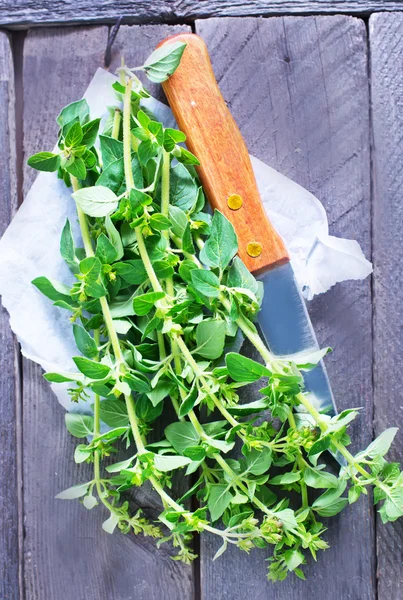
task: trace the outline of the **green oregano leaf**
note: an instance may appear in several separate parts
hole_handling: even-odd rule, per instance
[[[165,428],[165,435],[167,439],[178,453],[181,454],[189,447],[198,445],[200,438],[193,425],[188,422],[175,422]]]
[[[79,272],[78,261],[76,257],[76,251],[73,237],[72,232],[71,225],[68,219],[67,219],[64,227],[62,233],[60,244],[60,253],[62,257],[66,262],[74,274]]]
[[[54,301],[62,300],[68,302],[70,299],[70,288],[67,286],[58,282],[49,279],[45,277],[38,277],[32,281],[32,284],[36,286],[43,294],[49,298]]]
[[[76,381],[82,378],[82,375],[74,376],[74,374],[65,374],[49,372],[43,375],[44,378],[48,381],[52,383],[62,383]]]
[[[268,448],[264,448],[261,450],[252,450],[249,452],[244,460],[246,470],[250,473],[254,475],[261,475],[268,470],[272,463],[272,451]]]
[[[77,119],[82,125],[88,120],[89,114],[89,107],[87,101],[83,99],[72,103],[63,108],[59,114],[56,120],[58,124],[62,127],[68,124]]]
[[[135,314],[140,316],[148,314],[154,306],[157,301],[165,297],[165,292],[149,292],[135,297],[133,301],[133,307]]]
[[[191,280],[196,290],[205,296],[213,298],[218,297],[220,293],[220,281],[214,273],[210,271],[199,269],[193,269],[190,273]]]
[[[158,231],[168,230],[169,229],[171,225],[171,221],[164,215],[160,213],[154,213],[150,218],[150,219],[149,223],[152,228]]]
[[[79,146],[83,139],[83,131],[81,126],[78,121],[72,124],[67,131],[65,135],[65,145],[68,147],[72,147]]]
[[[182,245],[183,251],[189,254],[193,254],[195,253],[195,249],[192,236],[191,230],[190,223],[188,222],[183,233],[182,241]]]
[[[246,383],[251,383],[263,377],[268,377],[272,374],[265,366],[251,359],[235,353],[228,353],[226,356],[226,364],[230,377],[235,381]]]
[[[72,175],[78,179],[83,181],[86,177],[87,173],[85,164],[82,158],[75,158],[73,162],[70,164],[66,166],[66,170]]]
[[[99,138],[100,142],[100,146],[103,164],[104,170],[112,163],[118,160],[123,159],[123,142],[115,139],[108,136],[101,135]]]
[[[399,428],[389,428],[380,434],[368,447],[363,454],[371,458],[375,458],[377,456],[384,456],[388,451]]]
[[[91,482],[88,483],[76,485],[69,488],[57,494],[55,498],[65,500],[76,499],[86,495],[90,486]]]
[[[323,488],[336,488],[338,485],[338,479],[332,474],[325,471],[307,467],[303,473],[304,480],[306,484],[310,487],[318,489]]]
[[[104,217],[110,214],[116,210],[118,206],[118,199],[114,193],[106,187],[100,186],[83,188],[72,194],[79,208],[86,214],[93,217]]]
[[[109,215],[105,215],[105,225],[108,236],[110,241],[113,245],[116,251],[117,258],[114,260],[119,260],[123,257],[124,251],[123,246],[120,235],[112,221]]]
[[[150,423],[154,421],[161,415],[163,408],[163,404],[159,403],[155,407],[145,394],[140,394],[136,400],[135,406],[136,414],[138,418],[146,423]]]
[[[83,137],[81,143],[86,147],[90,148],[94,145],[97,138],[100,122],[100,117],[85,124],[82,128]]]
[[[86,330],[85,328],[77,324],[73,324],[73,332],[77,346],[80,351],[85,357],[90,358],[95,358],[98,354],[98,349],[94,339],[91,336]]]
[[[66,413],[65,418],[66,427],[70,434],[78,438],[84,438],[88,436],[93,434],[94,424],[93,416],[75,413]]]
[[[171,168],[170,179],[170,201],[172,205],[178,207],[184,211],[191,208],[194,204],[196,200],[198,191],[198,187],[194,179],[184,165],[180,163]]]
[[[83,357],[73,357],[73,360],[80,372],[84,374],[88,378],[96,380],[101,379],[105,379],[110,373],[111,369],[107,365],[96,362]]]
[[[169,471],[184,467],[192,462],[191,459],[183,456],[169,455],[162,455],[156,454],[154,457],[154,464],[157,469],[162,472],[169,472]]]
[[[57,171],[60,165],[60,155],[49,152],[40,152],[28,158],[27,164],[31,167],[35,169],[40,171],[51,172]]]
[[[101,233],[97,240],[96,253],[96,257],[104,264],[111,264],[118,259],[118,253],[116,249],[112,243],[107,236],[103,233]]]
[[[225,342],[226,330],[226,325],[225,321],[219,320],[206,320],[199,323],[196,328],[196,340],[197,346],[195,352],[202,357],[212,360],[219,358],[223,352]]]
[[[225,269],[238,250],[238,238],[232,225],[224,215],[220,211],[215,210],[212,221],[210,234],[200,254],[200,260],[206,265],[215,268]]]
[[[188,223],[188,219],[186,214],[180,207],[169,205],[169,217],[170,219],[172,232],[181,239]]]
[[[210,490],[208,500],[208,508],[213,522],[219,519],[229,505],[232,499],[233,495],[229,490],[227,485],[223,484],[214,484],[210,486]]]
[[[149,79],[156,83],[164,82],[169,76],[173,74],[179,65],[181,58],[186,46],[186,44],[182,42],[175,42],[173,43],[165,44],[152,53],[145,62],[143,67]]]
[[[129,425],[129,419],[126,407],[125,402],[117,398],[112,398],[110,399],[102,400],[100,403],[100,417],[103,422],[110,427],[115,428],[124,427]]]
[[[198,390],[196,386],[193,386],[189,393],[187,395],[182,402],[180,406],[179,413],[179,417],[184,417],[192,410],[196,403],[198,396]]]

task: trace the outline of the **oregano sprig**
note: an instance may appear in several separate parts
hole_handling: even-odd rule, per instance
[[[119,80],[113,84],[117,99],[107,120],[91,119],[85,99],[68,105],[58,114],[58,151],[35,154],[27,163],[41,171],[55,171],[73,191],[84,248],[76,248],[69,221],[61,233],[61,255],[76,278],[72,287],[40,276],[33,282],[58,308],[69,311],[79,355],[73,357],[77,372],[45,373],[47,381],[69,383],[72,401],[83,400],[92,405],[92,415],[66,414],[67,431],[80,440],[73,455],[76,463],[93,463],[93,479],[58,494],[60,499],[79,498],[88,510],[101,503],[109,514],[102,527],[110,534],[116,529],[160,538],[158,544],[170,541],[177,550],[176,559],[189,563],[196,557],[192,549],[192,535],[206,531],[219,537],[218,558],[231,543],[245,551],[270,545],[268,578],[282,581],[290,571],[302,578],[307,551],[316,559],[317,552],[327,548],[321,519],[336,515],[372,487],[382,520],[392,521],[403,515],[403,477],[398,464],[384,460],[397,430],[393,428],[382,433],[367,449],[354,455],[349,450],[348,425],[358,416],[358,409],[349,409],[334,417],[319,413],[304,390],[303,372],[314,368],[329,349],[306,355],[277,358],[269,352],[253,324],[262,300],[262,288],[237,256],[237,237],[226,217],[216,210],[212,216],[206,211],[204,193],[193,167],[199,162],[183,145],[187,137],[177,129],[165,128],[141,102],[150,95],[134,73],[142,69],[152,81],[162,81],[174,72],[186,47],[180,42],[159,49],[139,68],[119,68]],[[124,493],[149,481],[164,505],[157,524],[152,523],[138,510],[133,514]],[[178,420],[170,423],[159,441],[148,443],[148,435],[171,402]],[[247,337],[261,356],[261,363],[237,353],[239,336]],[[189,482],[188,491],[179,499],[172,491],[172,477],[179,468]],[[345,464],[337,475],[328,468],[326,450],[344,456]],[[239,389],[259,381],[261,390],[241,403]],[[199,502],[198,510],[187,509],[191,496]],[[120,456],[123,441],[130,456]]]

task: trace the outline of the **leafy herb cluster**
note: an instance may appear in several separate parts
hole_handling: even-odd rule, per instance
[[[192,534],[208,531],[222,540],[216,558],[232,543],[244,551],[272,546],[268,572],[269,580],[283,580],[290,571],[302,578],[307,551],[315,558],[318,550],[327,548],[321,519],[335,515],[374,486],[374,499],[383,521],[392,521],[403,515],[403,477],[398,465],[384,460],[397,429],[386,430],[367,449],[353,456],[346,447],[351,443],[346,430],[359,411],[351,408],[332,418],[318,412],[304,392],[303,372],[313,368],[328,350],[305,356],[277,359],[262,342],[253,323],[262,300],[262,288],[237,256],[237,237],[229,221],[217,210],[212,217],[205,209],[205,198],[194,168],[198,160],[180,144],[187,139],[182,132],[164,127],[140,102],[149,95],[132,70],[122,66],[114,86],[118,102],[105,123],[91,119],[85,99],[66,106],[56,120],[60,128],[57,153],[42,152],[31,157],[27,163],[41,171],[55,171],[73,190],[84,247],[76,247],[69,221],[62,231],[60,251],[76,279],[72,287],[39,276],[33,283],[58,307],[69,311],[79,355],[73,358],[78,372],[46,373],[48,382],[69,382],[72,400],[83,399],[93,404],[93,416],[71,413],[65,415],[68,432],[83,441],[75,448],[75,461],[93,463],[93,479],[58,494],[59,499],[79,498],[88,510],[101,502],[110,513],[103,530],[141,533],[159,538],[158,544],[170,539],[177,550],[176,560],[193,561]],[[158,524],[151,523],[139,511],[132,513],[123,493],[149,481],[164,503]],[[154,52],[142,68],[153,81],[164,81],[177,67],[185,45],[178,42]],[[163,438],[151,444],[146,439],[156,420],[171,402],[178,419],[166,427]],[[262,357],[262,364],[231,350],[240,331],[255,347]],[[187,493],[179,499],[171,496],[172,475],[180,468],[190,481]],[[321,456],[327,449],[344,457],[345,465],[336,476],[329,471]],[[261,380],[260,395],[246,404],[239,402],[239,388]],[[121,439],[133,453],[130,458],[101,467],[103,460],[116,452]],[[186,499],[196,496],[200,508],[190,511]],[[267,418],[268,412],[281,423],[277,428]],[[202,422],[200,414],[209,415],[208,422]]]

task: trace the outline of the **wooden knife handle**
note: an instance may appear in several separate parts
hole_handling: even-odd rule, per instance
[[[179,127],[187,136],[186,146],[201,161],[197,170],[208,199],[212,207],[221,211],[232,222],[238,237],[239,249],[238,254],[250,271],[257,273],[288,261],[288,255],[283,242],[269,221],[263,207],[246,145],[220,91],[213,72],[207,48],[202,38],[194,34],[178,34],[163,41],[160,45],[180,41],[187,43],[179,68],[163,85],[164,90]]]

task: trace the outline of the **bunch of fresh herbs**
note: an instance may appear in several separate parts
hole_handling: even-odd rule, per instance
[[[79,353],[74,359],[78,372],[46,373],[48,382],[69,382],[71,399],[91,402],[94,416],[66,413],[66,429],[82,442],[75,448],[75,462],[93,463],[93,479],[58,494],[61,499],[79,498],[88,510],[102,503],[110,515],[102,526],[110,534],[117,527],[124,533],[141,533],[159,538],[158,544],[170,540],[177,549],[176,560],[193,561],[192,533],[210,532],[222,540],[216,558],[232,543],[244,551],[271,546],[268,579],[283,580],[291,570],[302,579],[307,550],[315,559],[318,550],[327,548],[321,518],[332,517],[374,487],[374,499],[384,523],[403,516],[403,477],[398,464],[384,460],[397,429],[386,430],[365,450],[352,456],[347,428],[359,411],[351,408],[332,418],[317,411],[305,393],[302,373],[315,367],[327,350],[297,359],[278,359],[265,347],[253,323],[261,302],[262,288],[237,256],[237,237],[230,222],[217,210],[212,217],[205,209],[205,198],[194,168],[199,160],[181,145],[187,139],[181,131],[164,127],[141,103],[149,94],[131,69],[123,66],[114,85],[118,103],[101,129],[100,119],[91,120],[85,99],[66,106],[57,117],[59,127],[58,152],[42,152],[31,157],[27,163],[41,171],[55,171],[73,191],[84,247],[75,247],[70,222],[62,230],[60,251],[76,279],[72,287],[40,276],[32,283],[58,307],[69,312]],[[178,42],[155,51],[141,68],[152,81],[161,82],[175,71],[186,45]],[[157,524],[149,522],[139,509],[133,513],[123,493],[149,481],[164,505]],[[172,405],[178,418],[166,427],[162,438],[152,444],[147,440],[155,422]],[[263,362],[257,362],[231,350],[240,334],[254,345]],[[171,494],[172,477],[179,468],[189,483],[185,495],[177,499]],[[260,394],[247,403],[239,403],[239,388],[261,380]],[[345,464],[336,476],[324,462],[326,450],[343,457]],[[116,463],[109,457],[121,451],[123,439],[131,457]],[[199,508],[190,511],[190,497],[196,498]]]

